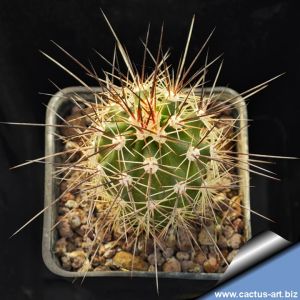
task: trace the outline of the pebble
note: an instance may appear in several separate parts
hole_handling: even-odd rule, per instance
[[[220,249],[224,249],[228,247],[228,240],[222,235],[220,235],[218,239],[217,244]]]
[[[194,261],[197,263],[202,265],[207,258],[205,254],[201,251],[199,252],[195,255]]]
[[[76,233],[83,237],[87,235],[90,239],[93,239],[94,237],[94,231],[92,230],[91,229],[88,225],[84,224],[85,225],[82,225],[78,228],[76,229]]]
[[[86,259],[85,254],[79,251],[75,251],[70,253],[73,253],[78,252],[78,255],[73,255],[71,260],[72,262],[71,264],[74,269],[78,269],[82,267],[83,266]]]
[[[184,272],[188,272],[188,270],[193,268],[194,263],[192,261],[188,260],[184,260],[180,262],[181,266],[181,271]]]
[[[60,239],[56,241],[55,248],[55,253],[60,256],[64,255],[67,251],[66,248],[67,250],[67,243],[66,238],[60,238]]]
[[[148,269],[148,272],[155,272],[155,266],[154,265],[150,265]]]
[[[155,253],[151,253],[148,257],[148,262],[152,265],[158,264],[157,265],[157,266],[161,266],[165,261],[164,257],[161,255],[160,251],[157,251],[156,254],[156,261],[155,258]]]
[[[104,265],[106,261],[106,259],[104,257],[96,255],[93,259],[92,262],[92,266],[95,267],[99,266],[100,265]]]
[[[69,208],[68,208],[64,206],[60,206],[59,208],[58,206],[58,212],[57,210],[58,215],[62,216],[66,214],[70,211]]]
[[[78,248],[80,248],[81,245],[83,241],[83,238],[80,236],[76,236],[78,237],[75,237],[73,241],[75,246]]]
[[[215,234],[215,227],[212,223],[212,225],[205,227],[207,228],[202,228],[198,236],[198,242],[199,242],[201,246],[207,246],[214,245],[214,239],[213,241]]]
[[[123,268],[129,270],[134,269],[132,270],[139,271],[144,271],[148,270],[148,266],[149,267],[148,263],[138,256],[136,256],[134,257],[131,253],[123,251],[119,251],[121,252],[117,252],[115,256],[113,258],[113,264],[121,268]]]
[[[228,246],[232,248],[232,249],[236,249],[240,248],[243,239],[241,234],[237,233],[235,233],[228,241]]]
[[[103,255],[105,258],[112,258],[116,253],[116,249],[109,249],[105,251]]]
[[[69,223],[66,219],[62,219],[57,226],[57,228],[61,237],[68,238],[72,237],[74,233],[73,232]]]
[[[81,247],[84,251],[88,252],[90,251],[92,246],[93,246],[93,242],[89,237],[85,237],[84,236],[83,241],[81,245]]]
[[[173,256],[175,251],[174,248],[171,248],[169,247],[163,250],[163,255],[166,259],[169,258]]]
[[[234,234],[234,230],[231,226],[227,225],[225,225],[223,229],[223,234],[226,239],[228,239]]]
[[[178,238],[177,243],[177,247],[182,251],[189,251],[191,248],[191,241],[188,234],[184,229],[180,228],[178,230],[178,235],[177,233]]]
[[[219,266],[219,265],[216,258],[214,257],[210,257],[209,259],[204,262],[203,267],[205,272],[208,273],[214,273],[218,270]]]
[[[122,246],[121,246],[123,250],[127,252],[131,252],[133,249],[135,241],[134,239],[130,239],[130,240],[125,241]]]
[[[81,220],[79,216],[78,215],[74,215],[70,218],[70,222],[69,220],[72,229],[76,229],[77,228],[81,225]]]
[[[172,257],[169,259],[163,264],[162,269],[165,272],[180,272],[181,270],[181,265],[179,261],[174,257]]]
[[[77,208],[78,206],[77,202],[73,200],[68,200],[65,204],[66,207],[70,209]]]
[[[242,219],[240,218],[238,218],[232,222],[234,229],[236,232],[241,233],[244,227],[244,223]]]
[[[77,247],[76,246],[73,242],[69,241],[67,244],[66,250],[67,252],[71,252],[75,251]]]
[[[174,230],[169,230],[169,231],[167,235],[166,240],[165,242],[167,247],[172,248],[174,248],[176,245],[176,236]]]
[[[74,200],[75,198],[75,197],[72,193],[68,192],[67,192],[61,197],[61,201],[66,204],[67,201],[70,200]],[[67,184],[67,183],[65,180],[66,184]]]
[[[183,260],[185,261],[181,261],[181,266],[182,272],[186,272],[195,273],[200,272],[202,271],[202,267],[198,264],[197,264],[190,260]]]
[[[116,248],[120,242],[113,241],[101,245],[98,251],[100,256],[101,255],[102,255],[108,258],[110,258],[114,256],[117,251],[117,248]]]
[[[180,251],[176,253],[176,258],[181,261],[184,260],[189,260],[190,256],[189,253]]]
[[[70,271],[72,268],[71,261],[70,257],[66,256],[62,256],[61,259],[61,261],[63,269],[64,269],[68,271]]]

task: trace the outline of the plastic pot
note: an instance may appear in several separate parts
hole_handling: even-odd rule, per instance
[[[157,295],[155,281],[155,273],[145,272],[101,271],[94,271],[85,273],[86,278],[83,283],[83,287],[87,289],[94,295],[95,299],[154,299]],[[42,251],[44,262],[51,272],[57,275],[71,280],[75,278],[81,277],[85,274],[78,272],[72,272],[62,269],[56,256],[53,249],[57,235],[56,230],[51,230],[55,222],[57,214],[56,206],[51,204],[59,195],[59,190],[57,182],[53,179],[52,174],[55,168],[53,164],[56,158],[50,157],[46,159],[45,170],[45,194],[44,203],[45,207],[49,207],[44,213],[43,236]],[[216,273],[212,274],[204,273],[169,273],[159,272],[159,291],[160,295],[159,299],[189,299],[200,295],[212,288],[221,278],[222,274]],[[48,105],[46,117],[46,124],[53,125],[58,124],[60,120],[57,116],[58,114],[64,117],[68,115],[73,105],[71,98],[75,93],[90,101],[94,101],[94,97],[93,92],[101,92],[101,88],[92,88],[89,90],[83,87],[70,87],[60,91],[52,97]],[[214,93],[217,93],[221,102],[230,99],[235,105],[235,113],[239,114],[241,120],[239,126],[242,129],[238,137],[237,148],[237,152],[248,154],[247,112],[245,103],[239,94],[233,90],[225,87],[218,87],[214,89]],[[241,176],[240,193],[242,195],[244,223],[245,224],[244,235],[245,241],[251,238],[249,190],[249,175],[247,171],[239,170]],[[63,146],[55,138],[54,134],[58,129],[52,126],[46,126],[45,137],[45,156],[48,156],[60,150]],[[248,158],[246,154],[240,157],[246,162]],[[206,88],[204,93],[209,93],[211,88]]]

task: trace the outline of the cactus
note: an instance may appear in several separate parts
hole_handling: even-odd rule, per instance
[[[89,185],[102,185],[97,192],[103,195],[113,203],[120,205],[124,210],[118,209],[120,215],[127,215],[126,223],[132,226],[143,226],[147,223],[151,228],[152,233],[159,232],[164,228],[176,225],[183,218],[199,219],[205,216],[205,211],[208,206],[202,192],[206,185],[210,186],[212,181],[228,174],[228,169],[220,175],[221,166],[217,159],[218,153],[226,143],[226,130],[216,128],[213,121],[208,117],[199,118],[200,109],[197,105],[202,103],[199,96],[188,94],[188,91],[172,96],[165,86],[165,78],[158,78],[160,84],[156,86],[155,96],[150,100],[150,89],[141,85],[139,90],[133,91],[134,86],[124,87],[124,96],[121,96],[121,91],[115,93],[111,96],[111,91],[106,93],[107,99],[124,97],[124,103],[115,101],[95,106],[95,113],[89,114],[93,122],[87,131],[94,131],[83,137],[85,146],[93,145],[93,148],[88,150],[86,156],[93,155],[83,163],[90,171],[87,175],[93,177],[87,181]],[[214,152],[215,158],[213,163],[211,157]]]
[[[193,235],[193,226],[206,227],[206,223],[213,222],[217,225],[221,222],[220,205],[228,205],[217,194],[223,189],[238,189],[239,177],[234,170],[238,167],[237,156],[234,152],[234,144],[239,133],[238,128],[239,117],[228,117],[226,122],[219,119],[225,110],[229,115],[237,101],[227,101],[221,105],[213,90],[223,63],[221,63],[211,91],[208,95],[204,92],[205,78],[209,64],[206,59],[204,66],[192,76],[188,73],[203,49],[201,49],[188,69],[184,71],[184,66],[194,21],[193,19],[183,57],[176,73],[172,72],[166,61],[167,55],[162,53],[160,40],[156,59],[150,54],[156,65],[150,74],[145,74],[145,62],[147,51],[148,30],[146,41],[143,66],[141,72],[136,71],[124,48],[113,30],[120,53],[127,67],[127,76],[123,74],[117,66],[118,59],[115,52],[111,73],[105,71],[105,80],[99,79],[94,72],[81,65],[88,73],[100,83],[103,90],[95,95],[96,103],[91,103],[75,94],[73,101],[81,110],[80,117],[74,120],[80,124],[80,119],[88,119],[88,128],[78,128],[67,122],[66,126],[73,126],[75,130],[74,134],[62,138],[72,155],[80,153],[78,160],[64,165],[58,169],[58,174],[65,174],[61,178],[68,182],[68,191],[74,192],[79,186],[82,199],[88,203],[91,213],[97,212],[98,216],[89,226],[98,233],[90,250],[100,246],[106,233],[122,232],[118,239],[127,239],[129,235],[135,239],[135,249],[139,238],[153,239],[155,244],[162,247],[170,231],[181,232],[191,245],[198,243]],[[67,176],[72,171],[77,172],[77,178]],[[215,237],[210,237],[216,246]],[[58,64],[54,59],[45,54],[49,58]],[[61,48],[66,53],[75,60],[71,55]]]

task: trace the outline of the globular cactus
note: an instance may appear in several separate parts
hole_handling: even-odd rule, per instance
[[[119,209],[120,216],[126,214],[126,222],[132,226],[143,226],[147,224],[152,233],[159,232],[166,227],[175,226],[185,218],[191,221],[200,220],[205,217],[210,201],[214,201],[212,193],[210,199],[205,199],[206,190],[216,188],[216,178],[221,180],[222,174],[229,175],[229,170],[221,170],[221,164],[218,160],[218,151],[222,150],[230,140],[226,130],[217,128],[211,112],[208,117],[203,109],[204,103],[213,99],[207,98],[203,99],[193,91],[194,88],[176,93],[171,87],[167,87],[166,77],[161,76],[156,78],[152,89],[140,83],[137,87],[134,83],[128,83],[122,90],[112,86],[101,96],[108,102],[94,106],[95,112],[90,113],[92,123],[88,131],[92,131],[83,143],[87,146],[94,145],[91,154],[98,153],[86,160],[86,164],[91,170],[95,186],[101,186],[97,192],[109,199],[124,210]],[[154,78],[146,78],[151,83]]]
[[[221,221],[222,205],[228,205],[225,200],[218,196],[219,192],[225,189],[234,189],[238,187],[239,177],[235,169],[238,165],[234,151],[236,137],[239,133],[238,127],[239,117],[231,113],[236,101],[226,101],[221,105],[218,93],[213,92],[220,69],[210,93],[205,93],[204,86],[208,63],[192,76],[193,85],[189,76],[191,67],[184,71],[184,63],[192,29],[192,25],[183,58],[175,75],[166,62],[167,55],[162,54],[160,43],[156,59],[150,54],[156,65],[150,74],[145,74],[145,59],[140,73],[133,67],[129,57],[113,31],[122,57],[127,67],[126,77],[114,63],[112,73],[105,72],[105,80],[99,79],[93,72],[82,66],[86,71],[100,83],[102,91],[95,94],[95,103],[89,102],[75,94],[74,103],[80,107],[79,103],[84,104],[76,123],[83,119],[89,120],[87,129],[74,126],[75,133],[62,139],[72,153],[80,153],[79,159],[60,168],[58,173],[68,174],[62,178],[68,180],[68,192],[79,188],[83,200],[89,204],[91,215],[96,211],[98,218],[89,223],[91,230],[97,233],[92,249],[96,244],[100,245],[106,234],[120,232],[119,239],[131,237],[137,242],[141,235],[146,241],[150,239],[162,247],[170,232],[180,233],[192,246],[197,240],[193,234],[194,226],[204,227],[212,221],[217,226]],[[224,112],[228,113],[225,120],[220,119]],[[78,177],[68,176],[72,170]],[[211,235],[212,242],[216,245],[216,239]],[[145,57],[149,50],[145,44]],[[201,49],[191,66],[196,62]],[[113,62],[118,61],[115,53]],[[73,123],[66,122],[69,127]]]

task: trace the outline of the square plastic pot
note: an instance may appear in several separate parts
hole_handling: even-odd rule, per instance
[[[157,296],[155,282],[155,273],[145,272],[101,271],[94,271],[85,273],[86,278],[83,283],[83,287],[91,292],[96,298],[103,299],[113,299],[108,296],[114,294],[114,295],[126,299],[153,299]],[[53,179],[52,174],[55,169],[53,164],[57,159],[53,157],[47,157],[45,167],[45,194],[44,203],[45,207],[49,207],[44,214],[42,252],[44,261],[49,270],[57,275],[71,280],[75,278],[82,277],[84,273],[66,271],[62,269],[56,256],[53,250],[57,235],[56,230],[51,230],[55,222],[57,214],[57,206],[51,204],[59,195],[58,183]],[[212,274],[204,273],[169,273],[159,272],[159,284],[160,298],[171,299],[188,299],[198,296],[212,288],[221,278],[222,274],[216,273]],[[53,125],[58,124],[60,120],[57,115],[58,114],[63,117],[68,115],[73,105],[71,98],[75,93],[90,101],[94,101],[95,96],[92,94],[96,92],[101,92],[101,88],[92,88],[89,90],[83,87],[70,87],[60,91],[52,97],[48,105],[46,117],[46,124]],[[234,103],[235,111],[240,117],[239,127],[241,131],[238,137],[237,148],[237,152],[248,154],[247,112],[245,103],[239,94],[233,90],[225,87],[218,87],[214,89],[214,93],[218,95],[220,102],[229,100]],[[251,238],[249,188],[249,175],[247,171],[240,170],[241,181],[239,193],[242,195],[244,223],[245,224],[244,235],[245,241]],[[46,157],[60,150],[62,147],[59,141],[55,138],[54,133],[59,130],[53,126],[46,126],[45,137],[45,155]],[[248,156],[243,154],[240,158],[247,162]],[[211,89],[206,87],[205,93],[209,93]]]

